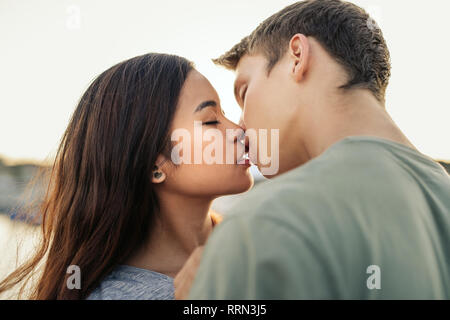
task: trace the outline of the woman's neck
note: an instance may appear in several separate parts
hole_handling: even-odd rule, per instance
[[[203,199],[184,197],[177,195],[165,194],[161,194],[159,198],[160,200],[160,211],[155,220],[150,233],[148,241],[125,263],[129,265],[162,273],[172,277],[176,275],[195,248],[204,244],[213,228],[213,224],[209,212],[212,201],[212,199]]]

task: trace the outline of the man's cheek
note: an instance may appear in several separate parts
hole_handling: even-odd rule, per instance
[[[251,105],[247,105],[244,110],[243,119],[246,128],[257,128],[261,115],[259,114],[257,106]]]
[[[267,117],[266,111],[263,104],[261,103],[263,102],[258,99],[254,99],[246,105],[244,117],[244,121],[247,127],[251,127],[251,123],[252,124],[260,126],[262,121],[265,121],[266,115]]]

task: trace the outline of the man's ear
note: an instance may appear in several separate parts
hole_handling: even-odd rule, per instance
[[[152,171],[152,175],[151,180],[152,178],[152,183],[161,183],[166,180],[166,175],[162,168],[162,166],[166,161],[165,157],[161,155],[159,155],[155,164]]]
[[[310,57],[310,47],[309,42],[306,36],[302,34],[296,34],[290,39],[289,45],[288,52],[291,58],[292,64],[292,74],[296,82],[300,82],[304,77],[308,68],[309,61]]]

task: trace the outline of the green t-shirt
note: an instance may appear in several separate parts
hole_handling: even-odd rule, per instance
[[[321,155],[302,166],[281,175],[256,187],[242,198],[221,224],[216,227],[206,245],[203,257],[190,294],[189,299],[450,299],[450,179],[443,167],[426,156],[404,145],[376,137],[348,137],[334,144]]]

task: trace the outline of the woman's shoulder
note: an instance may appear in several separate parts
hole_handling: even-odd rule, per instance
[[[149,270],[125,265],[119,265],[113,270],[87,298],[87,300],[170,300],[174,299],[174,293],[173,278],[163,274]]]

